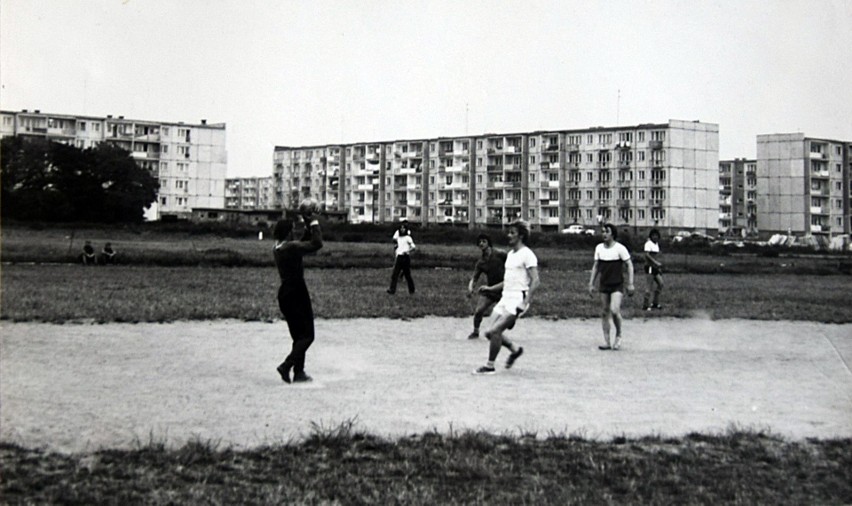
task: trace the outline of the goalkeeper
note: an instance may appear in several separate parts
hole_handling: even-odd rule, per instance
[[[301,217],[304,224],[304,231],[301,240],[295,240],[293,220],[283,219],[277,222],[274,229],[274,236],[276,243],[274,249],[274,256],[281,282],[278,294],[279,307],[287,323],[292,340],[292,348],[290,353],[277,369],[283,381],[290,384],[290,370],[293,370],[292,382],[307,382],[313,379],[305,373],[305,355],[314,340],[314,317],[309,293],[304,278],[303,255],[317,251],[322,247],[322,236],[319,224],[313,215],[314,209],[310,206],[300,206]]]

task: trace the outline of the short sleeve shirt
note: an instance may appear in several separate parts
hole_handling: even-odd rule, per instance
[[[529,289],[530,279],[527,269],[533,267],[537,267],[537,258],[533,252],[526,245],[517,251],[511,250],[508,252],[505,263],[505,269],[503,283],[503,292],[522,291],[526,291]]]
[[[623,275],[622,268],[623,262],[630,261],[630,255],[625,246],[615,241],[612,246],[607,248],[605,243],[601,243],[596,246],[594,254],[594,260],[598,262],[598,270],[600,277],[600,287],[616,287],[623,284]]]
[[[410,235],[401,235],[401,236],[397,238],[396,256],[400,255],[407,254],[415,247],[413,240]]]
[[[648,239],[644,246],[644,251],[651,254],[652,256],[658,254],[660,251],[659,244],[652,241],[652,240]]]

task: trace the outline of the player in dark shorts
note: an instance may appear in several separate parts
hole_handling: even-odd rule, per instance
[[[490,237],[486,234],[479,234],[477,241],[477,245],[481,251],[481,258],[476,262],[473,276],[469,283],[468,288],[469,295],[473,295],[475,285],[481,275],[485,274],[488,285],[497,285],[503,282],[506,256],[506,252],[493,248]],[[485,316],[490,313],[502,296],[502,287],[491,291],[485,286],[480,286],[477,291],[478,299],[474,314],[473,331],[467,338],[474,339],[479,337],[480,324]]]
[[[645,263],[644,270],[646,274],[646,287],[643,304],[643,309],[648,311],[662,309],[659,303],[659,297],[663,288],[662,269],[662,264],[660,260],[660,246],[659,248],[660,232],[656,229],[652,229],[649,234],[649,237],[644,246],[644,255]],[[653,292],[653,299],[650,298]]]
[[[290,353],[277,369],[283,381],[290,384],[290,369],[294,372],[292,382],[305,382],[313,379],[305,373],[305,355],[314,340],[314,318],[311,301],[304,278],[303,255],[317,251],[322,247],[322,236],[318,221],[314,219],[310,212],[301,216],[306,226],[301,240],[294,240],[293,222],[289,219],[279,220],[274,229],[276,244],[274,248],[274,256],[281,282],[278,294],[279,307],[287,323],[292,340],[292,348]]]
[[[622,268],[626,265],[628,272],[627,293],[632,296],[634,289],[634,272],[629,252],[625,246],[620,243],[616,242],[617,230],[614,225],[607,223],[602,226],[602,234],[604,242],[597,245],[594,254],[594,262],[588,289],[590,294],[594,295],[595,285],[595,278],[599,276],[599,287],[602,310],[602,326],[605,344],[598,348],[602,350],[620,350],[622,335],[622,327],[621,304],[625,288]],[[614,341],[610,345],[610,318],[614,324],[616,332]]]

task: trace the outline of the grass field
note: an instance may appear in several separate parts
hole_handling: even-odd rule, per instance
[[[852,454],[849,441],[787,442],[767,434],[732,430],[722,435],[692,435],[674,440],[651,437],[634,440],[621,438],[608,443],[591,442],[575,437],[513,437],[474,433],[448,435],[427,434],[391,441],[353,432],[346,426],[319,430],[305,442],[237,452],[206,442],[194,442],[174,451],[152,442],[134,450],[106,450],[87,455],[61,455],[0,444],[0,459],[4,468],[2,487],[4,503],[79,504],[423,504],[849,504],[852,500]]]
[[[426,434],[390,441],[354,432],[346,425],[318,429],[307,441],[247,451],[219,448],[215,442],[199,441],[175,450],[154,441],[135,449],[64,455],[0,443],[2,503],[87,504],[113,503],[182,504],[276,503],[533,504],[852,504],[852,439],[789,442],[762,432],[744,431],[670,439],[653,437],[596,442],[570,436],[526,437],[473,433],[445,435]],[[74,322],[149,322],[216,319],[279,320],[275,297],[278,281],[271,259],[271,241],[226,238],[86,232],[99,249],[103,240],[111,240],[121,254],[121,265],[88,268],[71,263],[84,238],[65,231],[3,230],[2,256],[3,264],[1,319],[15,321]],[[852,322],[852,278],[843,273],[849,257],[777,257],[750,255],[682,255],[667,255],[663,316]],[[318,318],[469,316],[472,302],[464,293],[478,251],[472,246],[423,244],[414,260],[417,295],[386,295],[390,272],[390,245],[329,242],[319,254],[307,259],[307,279]],[[585,292],[592,255],[588,248],[538,247],[543,284],[531,315],[545,318],[597,317],[598,302]],[[642,316],[639,296],[625,300],[626,318]]]

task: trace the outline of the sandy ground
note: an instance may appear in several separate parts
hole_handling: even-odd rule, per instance
[[[353,420],[355,429],[389,437],[434,431],[486,430],[497,433],[577,434],[587,438],[608,439],[614,436],[681,435],[692,432],[721,432],[732,426],[766,430],[790,438],[852,436],[852,325],[782,322],[684,320],[643,318],[626,321],[624,349],[617,352],[599,352],[600,326],[598,320],[523,320],[509,334],[527,350],[511,371],[501,368],[507,353],[501,352],[499,374],[479,378],[470,372],[486,360],[486,340],[467,340],[471,319],[429,318],[413,320],[318,320],[316,341],[309,353],[307,370],[316,380],[311,384],[285,385],[274,370],[290,348],[285,324],[225,321],[160,324],[58,325],[3,322],[0,326],[0,440],[65,452],[91,451],[106,447],[129,447],[155,439],[175,447],[195,438],[239,448],[299,440],[317,427],[330,428]]]

